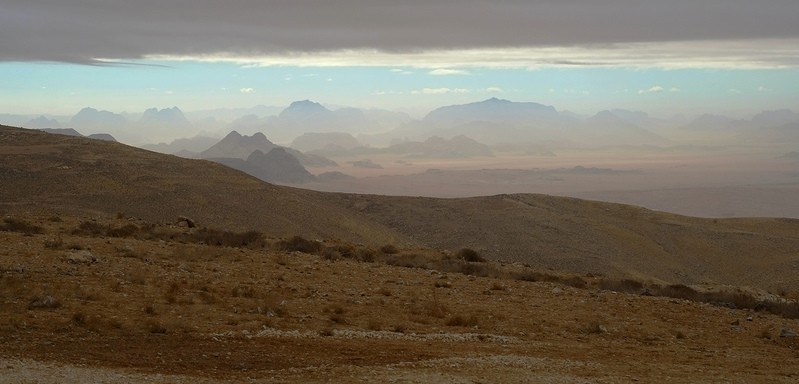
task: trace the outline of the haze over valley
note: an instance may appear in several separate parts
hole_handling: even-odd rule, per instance
[[[86,107],[74,116],[5,116],[9,121],[24,121],[20,125],[54,132],[93,135],[105,134],[148,150],[190,158],[212,159],[268,181],[323,191],[434,197],[465,197],[512,193],[542,193],[632,204],[669,212],[706,217],[799,217],[799,171],[796,154],[799,147],[799,114],[789,110],[769,110],[742,119],[707,114],[691,117],[654,118],[643,112],[620,109],[603,110],[587,117],[542,104],[491,98],[482,101],[439,107],[417,119],[401,112],[347,107],[326,107],[310,100],[296,101],[285,107],[255,107],[244,110],[184,112],[177,107],[163,109],[151,108],[139,115],[108,112]],[[258,150],[262,156],[282,145],[292,156],[275,156],[271,160],[251,155]],[[145,142],[152,137],[165,138],[162,142]]]

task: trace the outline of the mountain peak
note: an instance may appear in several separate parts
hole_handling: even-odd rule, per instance
[[[532,119],[551,119],[559,117],[554,107],[532,102],[515,102],[493,97],[484,101],[458,105],[453,105],[439,108],[429,113],[423,120],[430,122],[449,124],[457,124],[475,121],[508,122],[526,121]]]
[[[307,100],[304,100],[292,102],[289,106],[280,113],[279,118],[306,118],[310,116],[315,116],[332,113],[332,112],[319,103]]]

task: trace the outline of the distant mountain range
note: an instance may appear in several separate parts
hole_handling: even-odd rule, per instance
[[[483,101],[439,107],[416,121],[404,113],[376,109],[338,108],[332,109],[312,100],[296,101],[284,108],[262,105],[250,108],[205,110],[185,113],[176,107],[162,109],[150,108],[141,113],[118,113],[86,107],[73,116],[32,116],[0,114],[0,121],[32,128],[70,128],[89,133],[107,132],[125,143],[162,143],[146,145],[148,149],[172,153],[196,153],[212,139],[234,130],[244,135],[265,134],[274,143],[288,144],[306,134],[348,134],[360,145],[385,148],[393,141],[424,141],[433,136],[449,139],[462,134],[486,145],[532,145],[552,148],[644,145],[657,146],[689,143],[694,137],[715,140],[773,143],[799,142],[799,113],[788,110],[764,111],[746,120],[707,114],[692,118],[656,119],[643,112],[609,108],[592,116],[584,116],[543,104],[491,98]],[[307,151],[325,149],[319,146],[319,138],[305,137],[294,143]],[[328,136],[332,144],[351,150],[354,142]]]

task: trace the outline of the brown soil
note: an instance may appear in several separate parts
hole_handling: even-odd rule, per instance
[[[14,216],[43,229],[42,235],[0,231],[0,293],[3,297],[0,318],[0,382],[120,381],[133,382],[476,382],[795,382],[799,376],[799,339],[779,336],[782,330],[799,331],[799,322],[760,312],[732,309],[674,299],[622,294],[589,287],[582,289],[550,283],[521,281],[508,278],[486,278],[412,268],[274,250],[276,239],[255,248],[216,247],[158,239],[102,237],[72,234],[81,222],[90,218]],[[147,224],[128,218],[94,217],[100,225]],[[396,257],[432,256],[431,251],[405,248]],[[158,227],[159,231],[178,234],[193,230],[177,227]],[[481,263],[484,268],[525,268]]]

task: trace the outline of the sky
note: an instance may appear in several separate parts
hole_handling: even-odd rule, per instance
[[[229,0],[224,2],[209,0],[4,0],[0,5],[0,113],[72,115],[85,106],[117,112],[140,112],[147,108],[177,106],[186,111],[264,105],[282,106],[307,98],[324,104],[398,110],[420,115],[438,106],[471,102],[495,97],[517,101],[533,101],[584,114],[612,108],[642,110],[654,115],[713,113],[741,116],[772,109],[799,109],[799,0],[671,0],[542,0],[518,1],[432,0],[419,1],[337,0]]]

